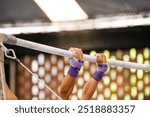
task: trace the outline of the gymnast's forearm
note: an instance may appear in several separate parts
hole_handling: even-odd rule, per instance
[[[92,97],[97,87],[98,83],[98,81],[92,78],[91,78],[85,85],[83,89],[82,96],[81,95],[81,100],[90,100]]]
[[[74,77],[69,74],[67,74],[64,79],[61,85],[60,86],[59,91],[59,95],[62,99],[67,100],[68,100],[73,90],[75,82],[75,78],[72,78]]]
[[[98,64],[96,69],[94,73],[92,78],[86,83],[83,89],[83,92],[81,98],[83,100],[87,100],[91,99],[97,87],[99,81],[101,81],[105,72],[107,71],[108,67],[106,58],[104,54],[99,54],[101,53],[97,54],[96,55],[96,56]]]
[[[70,63],[70,67],[67,73],[68,73],[65,77],[60,87],[59,94],[59,95],[61,98],[66,100],[69,99],[70,96],[73,90],[76,79],[76,76],[77,78],[79,72],[81,68],[83,63],[81,62],[83,61],[79,61],[83,58],[83,53],[81,49],[77,48],[70,48],[69,50],[72,52],[75,58],[70,58],[69,63]]]

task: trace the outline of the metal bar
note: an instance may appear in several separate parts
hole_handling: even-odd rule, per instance
[[[61,49],[54,47],[41,44],[29,41],[24,40],[19,38],[16,38],[16,37],[3,34],[1,34],[1,37],[3,37],[3,42],[8,44],[15,45],[31,49],[44,52],[51,54],[67,57],[72,58],[73,56],[72,52],[71,52],[67,50]],[[148,71],[150,71],[150,65],[139,64],[137,63],[123,61],[115,60],[107,59],[109,65],[121,67],[125,68],[138,69]],[[96,57],[94,56],[92,56],[84,54],[83,59],[83,61],[87,61],[96,63]]]
[[[8,95],[6,91],[6,84],[5,77],[4,64],[4,53],[2,49],[2,47],[0,47],[0,99],[5,99],[3,100],[7,99]],[[0,42],[2,45],[3,41],[1,37],[0,35]]]
[[[4,61],[3,52],[1,46],[0,48],[0,100],[4,99],[3,98],[3,90],[2,79],[1,81],[2,77],[3,77],[1,72],[3,71],[1,70],[2,68],[1,62]],[[2,39],[0,35],[0,43],[2,43]]]
[[[0,62],[0,77],[1,89],[2,87],[1,91],[2,89],[1,93],[2,91],[2,96],[1,96],[5,101],[7,99],[8,95],[6,91],[6,84],[5,77],[4,64],[3,62]]]

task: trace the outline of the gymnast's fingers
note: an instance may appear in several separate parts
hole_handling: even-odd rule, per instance
[[[97,63],[100,64],[107,64],[107,60],[105,55],[103,53],[100,53],[96,54]]]
[[[74,48],[72,47],[68,50],[72,52],[74,57],[79,60],[82,60],[83,56],[83,53],[82,49],[78,48]]]

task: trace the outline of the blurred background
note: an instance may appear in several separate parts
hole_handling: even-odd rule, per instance
[[[107,58],[127,61],[150,65],[150,0],[0,0],[0,33],[10,34],[20,38],[60,48],[67,49],[74,47],[82,48],[85,54],[93,55],[97,52],[104,52]],[[94,94],[92,99],[97,100],[146,100],[150,99],[150,72],[143,71],[141,70],[127,69],[111,66],[105,75],[102,81],[98,85],[97,89]],[[5,45],[9,48],[14,49],[19,59],[57,93],[60,85],[69,66],[68,58],[52,55],[15,46]],[[26,100],[36,99],[43,100],[54,100],[57,98],[50,92],[28,72],[17,63],[15,61],[5,58],[5,72],[7,82],[19,99]],[[81,70],[77,79],[77,81],[70,99],[79,99],[81,95],[83,86],[91,77],[95,69],[95,64],[84,62],[84,66]]]

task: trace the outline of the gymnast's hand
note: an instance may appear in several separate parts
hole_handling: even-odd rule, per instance
[[[72,52],[74,57],[79,60],[82,60],[83,56],[83,53],[82,49],[78,48],[74,48],[72,47],[68,50]]]
[[[96,54],[96,59],[98,64],[107,64],[107,60],[105,55],[103,53],[100,53]]]
[[[72,48],[72,47],[68,50],[71,51],[73,54],[73,58],[70,58],[69,62],[71,66],[68,71],[68,75],[69,74],[73,77],[75,78],[75,76],[76,78],[83,64],[83,62],[81,61],[83,57],[83,53],[81,49],[77,48]]]
[[[103,74],[107,71],[108,67],[106,56],[104,54],[98,53],[100,54],[96,54],[97,63],[98,63],[95,73],[93,74],[93,78],[98,81],[102,80]]]

